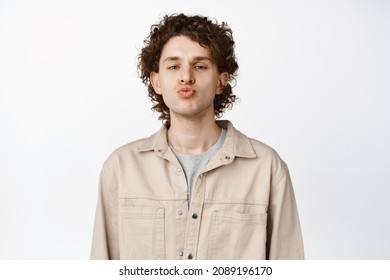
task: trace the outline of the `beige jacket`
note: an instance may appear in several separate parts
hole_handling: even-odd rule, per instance
[[[228,129],[226,139],[222,147],[209,162],[195,183],[190,205],[187,200],[187,185],[185,175],[178,161],[167,144],[167,131],[165,127],[151,137],[130,143],[118,149],[105,161],[101,173],[98,200],[93,237],[91,259],[304,259],[303,244],[297,208],[288,168],[275,151],[261,142],[248,138],[237,130],[227,121],[218,121],[218,125]]]

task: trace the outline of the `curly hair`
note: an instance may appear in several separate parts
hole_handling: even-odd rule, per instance
[[[185,36],[198,43],[209,50],[212,60],[216,65],[219,73],[227,72],[229,75],[229,83],[223,89],[222,93],[214,97],[214,113],[216,118],[221,117],[225,109],[231,109],[236,97],[233,93],[231,84],[235,83],[238,67],[234,51],[235,43],[232,36],[232,31],[225,22],[219,23],[203,16],[189,16],[182,14],[173,14],[171,15],[165,15],[161,21],[151,26],[151,30],[149,35],[144,41],[144,45],[138,58],[138,67],[141,79],[148,89],[148,95],[151,99],[153,104],[152,110],[160,113],[159,120],[162,120],[165,126],[170,126],[170,116],[169,109],[164,102],[163,97],[155,92],[150,80],[150,73],[159,71],[159,62],[163,48],[170,38],[177,36]]]

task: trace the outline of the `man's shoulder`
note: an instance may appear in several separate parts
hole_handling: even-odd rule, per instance
[[[279,155],[274,148],[257,139],[249,137],[248,138],[248,139],[252,146],[257,156],[277,157],[279,157]]]
[[[232,126],[231,127],[235,133],[235,140],[236,150],[243,151],[248,154],[251,152],[254,153],[254,157],[259,158],[274,158],[279,159],[280,157],[279,155],[274,148],[255,138],[248,136]]]
[[[271,171],[272,176],[272,180],[277,183],[288,171],[288,167],[284,160],[280,156],[276,150],[272,147],[256,139],[247,137],[253,149],[255,156],[253,159],[257,164],[254,165]]]
[[[133,140],[115,149],[112,153],[112,155],[119,155],[125,153],[132,152],[130,151],[138,150],[145,142],[150,137],[144,137],[146,138],[142,138],[134,140]]]
[[[161,134],[161,130],[157,132],[156,132],[148,137],[142,138],[137,139],[127,143],[117,148],[110,154],[106,160],[106,162],[109,161],[115,161],[123,159],[128,159],[141,152],[149,151],[153,151],[158,140]]]
[[[250,149],[253,154],[252,158],[257,161],[261,163],[262,167],[265,164],[270,166],[272,169],[279,170],[284,170],[288,167],[279,154],[274,148],[267,144],[257,139],[246,135],[237,130],[236,129],[236,133],[238,138],[237,143],[243,144],[247,143],[247,147],[251,147],[244,150],[249,151]],[[243,150],[245,148],[241,146],[239,149]]]

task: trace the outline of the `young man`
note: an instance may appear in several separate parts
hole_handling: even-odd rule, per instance
[[[99,193],[92,247],[91,259],[303,259],[304,255],[300,226],[293,190],[287,166],[273,149],[240,133],[229,121],[216,121],[226,108],[230,107],[235,100],[230,83],[234,80],[238,68],[234,52],[234,43],[231,30],[225,23],[219,24],[205,17],[180,15],[164,16],[162,21],[152,27],[139,58],[139,67],[142,80],[148,87],[149,95],[164,124],[160,131],[150,137],[130,143],[116,150],[105,162],[101,172]]]

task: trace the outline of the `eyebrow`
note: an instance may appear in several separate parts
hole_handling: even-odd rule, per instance
[[[208,60],[208,61],[212,62],[212,59],[206,56],[197,56],[193,58],[193,61],[199,62],[200,61]],[[164,59],[162,63],[164,63],[168,61],[179,61],[180,59],[180,57],[176,56],[170,56],[172,57],[168,57]]]

